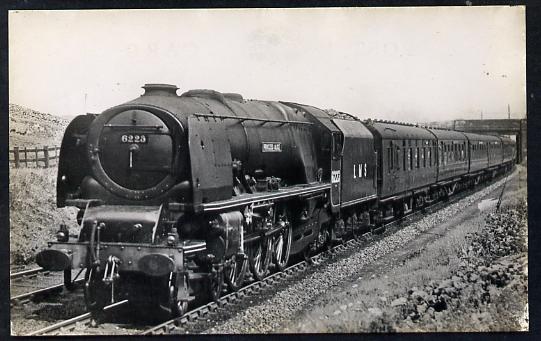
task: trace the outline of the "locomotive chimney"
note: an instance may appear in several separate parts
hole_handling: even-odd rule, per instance
[[[178,87],[174,85],[168,84],[146,84],[141,88],[145,89],[143,96],[177,96],[176,92],[178,89]]]

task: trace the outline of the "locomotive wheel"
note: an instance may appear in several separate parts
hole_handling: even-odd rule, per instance
[[[317,240],[316,245],[317,250],[321,250],[326,249],[328,252],[331,248],[331,234],[329,230],[326,226],[322,226],[319,231]]]
[[[292,228],[290,224],[279,233],[279,234],[275,236],[273,244],[273,262],[275,265],[277,271],[283,271],[286,267],[289,260],[291,246],[292,234]]]
[[[225,281],[230,291],[235,291],[239,290],[242,285],[244,281],[245,274],[248,267],[248,258],[244,255],[233,255],[229,260],[227,265],[224,268],[224,275]]]
[[[360,220],[357,216],[356,214],[353,214],[351,222],[352,224],[352,234],[353,238],[358,239],[360,238],[362,234],[362,230],[360,226]]]
[[[93,318],[98,319],[103,311],[103,309],[110,299],[111,295],[111,288],[106,285],[102,282],[103,273],[95,270],[96,269],[88,268],[85,273],[84,296],[86,306],[88,311],[92,314]]]
[[[249,260],[250,270],[256,280],[262,280],[266,276],[270,262],[271,258],[272,248],[272,242],[270,238],[265,238],[249,247]]]
[[[210,300],[216,302],[220,298],[223,287],[224,279],[224,275],[223,268],[219,268],[221,269],[213,270],[211,273],[209,277],[208,286],[208,292]]]
[[[314,264],[314,262],[311,258],[311,257],[314,253],[313,250],[315,242],[316,241],[312,242],[304,248],[304,249],[302,253],[303,257],[307,264],[312,265]]]

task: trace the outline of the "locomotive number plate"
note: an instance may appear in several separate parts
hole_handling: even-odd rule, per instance
[[[147,143],[148,139],[147,135],[143,134],[123,134],[121,137],[121,142],[124,143],[138,143],[142,144]]]
[[[279,142],[262,142],[262,152],[282,152],[281,143]]]

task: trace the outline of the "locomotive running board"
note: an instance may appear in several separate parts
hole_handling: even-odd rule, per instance
[[[285,188],[281,188],[277,191],[271,192],[264,192],[249,194],[244,194],[240,197],[227,200],[223,200],[214,202],[197,205],[193,207],[194,212],[210,212],[233,208],[264,200],[272,200],[283,199],[295,196],[303,195],[330,190],[332,184],[328,183],[322,183],[324,184],[310,185],[302,185]],[[179,210],[190,208],[180,204],[176,205]],[[171,203],[168,208],[172,209]]]

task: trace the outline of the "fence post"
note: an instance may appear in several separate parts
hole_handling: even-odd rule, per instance
[[[44,155],[45,168],[48,168],[49,166],[49,153],[48,146],[45,146],[43,147]]]
[[[34,148],[35,156],[36,168],[40,167],[39,166],[39,161],[38,148],[36,147]]]
[[[14,154],[15,168],[19,168],[19,162],[20,158],[19,153],[19,147],[14,147]]]
[[[28,167],[28,159],[27,152],[27,148],[25,145],[24,149],[24,153],[25,161],[24,159],[25,163],[25,167]]]

